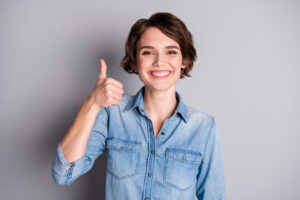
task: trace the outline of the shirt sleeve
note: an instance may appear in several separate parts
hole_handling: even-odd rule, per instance
[[[105,149],[105,145],[108,132],[108,109],[102,108],[98,113],[96,119],[89,137],[87,145],[85,154],[78,160],[71,163],[67,163],[66,159],[63,153],[59,141],[52,163],[52,176],[55,182],[59,185],[69,185],[73,183],[78,177],[84,174],[91,169],[94,163],[95,159],[102,154]]]
[[[204,155],[203,160],[199,168],[199,172],[197,176],[196,193],[198,200],[226,200],[225,191],[225,185],[224,168],[222,158],[221,146],[219,133],[219,129],[215,122],[214,118],[212,116],[212,121],[205,152]]]

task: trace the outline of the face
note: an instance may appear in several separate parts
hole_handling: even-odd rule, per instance
[[[147,89],[153,90],[162,91],[170,89],[175,89],[177,80],[180,78],[181,68],[185,68],[186,66],[182,64],[182,56],[179,44],[174,40],[170,38],[163,33],[156,27],[150,27],[143,33],[137,45],[137,64],[136,68],[138,71],[139,77],[144,84]]]

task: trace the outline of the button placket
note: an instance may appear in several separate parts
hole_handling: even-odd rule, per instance
[[[147,123],[147,130],[149,141],[148,147],[149,149],[149,153],[147,165],[146,177],[145,188],[148,188],[144,191],[144,195],[145,199],[147,199],[149,198],[152,186],[152,182],[154,174],[153,173],[154,168],[155,152],[155,143],[154,130],[153,125],[151,119],[147,118],[146,117]]]

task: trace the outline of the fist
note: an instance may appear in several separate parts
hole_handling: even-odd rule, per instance
[[[123,84],[120,82],[112,78],[107,77],[106,75],[107,67],[105,62],[102,58],[100,61],[100,71],[96,85],[90,94],[90,98],[94,100],[92,101],[100,108],[104,108],[113,105],[118,105],[121,99],[124,92],[123,89]]]

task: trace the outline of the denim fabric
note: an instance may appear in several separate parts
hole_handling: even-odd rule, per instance
[[[69,185],[79,177],[92,168],[95,159],[105,151],[107,156],[106,189],[106,200],[177,200],[193,200],[196,195],[199,200],[225,200],[225,182],[219,131],[213,116],[186,105],[176,90],[176,97],[179,102],[173,115],[165,121],[157,137],[154,136],[153,125],[145,112],[143,99],[144,86],[134,96],[124,95],[119,105],[100,109],[96,119],[89,138],[85,155],[77,161],[67,164],[59,143],[53,160],[52,175],[56,183],[60,185]]]

